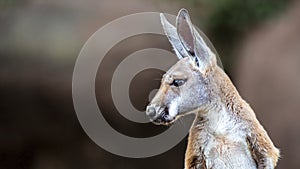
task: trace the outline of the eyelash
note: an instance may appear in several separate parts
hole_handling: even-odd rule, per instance
[[[183,85],[186,81],[185,79],[174,79],[172,83],[169,85],[173,86],[178,87]]]

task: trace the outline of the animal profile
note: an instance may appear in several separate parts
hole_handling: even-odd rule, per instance
[[[279,156],[279,151],[273,144],[266,131],[257,119],[254,112],[248,104],[241,97],[233,84],[227,75],[217,64],[216,56],[208,46],[194,26],[186,9],[181,9],[178,13],[175,26],[168,22],[165,16],[161,13],[161,21],[164,31],[174,50],[179,60],[176,64],[171,67],[163,76],[159,90],[147,107],[146,113],[153,123],[160,125],[168,125],[172,123],[182,116],[192,113],[195,113],[195,119],[190,129],[188,140],[188,144],[185,156],[185,169],[272,169],[276,166]]]

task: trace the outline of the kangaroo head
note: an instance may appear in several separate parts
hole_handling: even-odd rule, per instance
[[[161,14],[161,21],[165,32],[175,52],[179,59],[180,60],[164,74],[162,79],[160,88],[148,106],[147,105],[146,113],[155,124],[168,124],[174,122],[177,118],[194,110],[205,109],[209,106],[211,98],[212,82],[213,73],[215,69],[219,69],[216,62],[216,56],[207,45],[191,22],[188,12],[184,9],[179,11],[176,22],[176,27],[168,22],[163,14]]]

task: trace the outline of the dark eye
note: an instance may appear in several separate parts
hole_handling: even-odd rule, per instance
[[[173,86],[178,87],[182,85],[186,82],[186,79],[174,79],[172,83],[169,85]]]

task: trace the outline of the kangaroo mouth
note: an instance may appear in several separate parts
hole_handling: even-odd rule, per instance
[[[155,119],[152,122],[157,125],[169,125],[173,123],[174,122],[174,118],[169,115],[169,108],[167,105],[161,112],[159,116]]]

